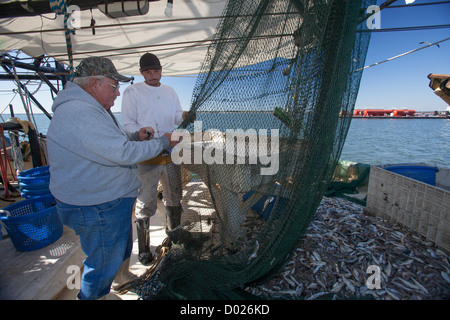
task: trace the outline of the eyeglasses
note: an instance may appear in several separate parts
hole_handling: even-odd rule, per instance
[[[112,87],[113,89],[113,93],[118,92],[120,87],[120,85],[114,85],[107,82],[101,82],[102,84],[106,84]]]

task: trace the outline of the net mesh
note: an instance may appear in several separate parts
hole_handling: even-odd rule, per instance
[[[267,279],[282,267],[298,243],[313,217],[331,179],[347,134],[354,105],[361,76],[369,40],[366,23],[360,21],[371,1],[330,0],[314,1],[258,0],[248,1],[230,0],[225,8],[214,42],[209,48],[193,92],[191,114],[182,125],[184,140],[172,151],[172,159],[177,156],[183,171],[183,213],[181,226],[170,232],[170,241],[174,244],[165,256],[153,276],[136,289],[142,299],[234,299],[249,298],[249,294],[242,289],[245,285]]]

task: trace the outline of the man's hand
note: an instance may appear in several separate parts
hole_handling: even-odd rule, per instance
[[[168,138],[170,145],[170,147],[173,147],[183,140],[181,134],[175,132],[173,133],[165,133],[164,136],[166,136]]]
[[[154,129],[151,127],[144,127],[140,129],[138,133],[138,137],[139,141],[150,140],[154,135]]]
[[[191,116],[190,112],[191,111],[183,111],[182,114],[182,118],[183,122],[188,116]],[[190,122],[193,123],[196,119],[196,113],[192,113],[192,117],[191,117]]]

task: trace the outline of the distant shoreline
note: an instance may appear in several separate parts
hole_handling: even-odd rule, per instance
[[[430,115],[428,116],[358,116],[352,115],[351,117],[354,119],[450,119],[450,116],[441,115],[437,116]],[[273,113],[273,111],[265,111],[257,110],[255,111],[199,111],[196,113],[219,113],[223,114],[228,113]],[[25,113],[16,113],[14,117],[24,116],[28,115]],[[34,112],[33,115],[45,115],[44,113],[40,112]],[[0,116],[11,117],[10,114],[4,113],[0,115]],[[416,112],[420,114],[427,113],[431,113],[431,111],[425,111],[421,112]],[[113,112],[113,114],[121,114],[121,112]],[[53,116],[53,113],[48,113],[52,116]],[[342,115],[338,117],[346,117]]]
[[[390,116],[352,116],[353,119],[450,119],[450,117],[442,116],[396,116],[398,117]]]

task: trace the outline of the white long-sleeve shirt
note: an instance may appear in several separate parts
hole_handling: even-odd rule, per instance
[[[182,122],[182,108],[178,96],[172,87],[162,84],[158,87],[153,87],[142,82],[129,86],[123,93],[121,112],[122,124],[125,131],[129,133],[134,133],[143,127],[150,126],[155,130],[155,138],[158,138],[167,132],[173,132],[176,127]]]

